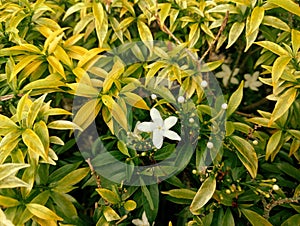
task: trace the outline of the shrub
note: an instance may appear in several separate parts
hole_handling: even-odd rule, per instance
[[[0,72],[0,220],[3,225],[203,225],[296,225],[300,220],[299,196],[300,126],[299,121],[300,103],[298,99],[300,58],[299,1],[259,0],[190,1],[120,0],[68,0],[10,1],[4,0],[0,4]]]

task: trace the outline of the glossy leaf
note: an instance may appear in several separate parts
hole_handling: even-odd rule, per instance
[[[216,187],[216,179],[213,177],[208,177],[202,184],[198,191],[197,192],[190,206],[190,210],[194,215],[198,215],[199,214],[199,210],[211,199],[215,191]]]
[[[273,225],[259,214],[251,210],[247,209],[240,209],[241,211],[250,222],[253,226],[271,226]]]

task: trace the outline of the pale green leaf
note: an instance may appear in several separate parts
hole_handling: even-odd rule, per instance
[[[60,217],[58,215],[48,208],[42,205],[35,203],[28,203],[30,204],[26,204],[26,208],[35,216],[39,217],[39,218],[47,220],[57,220],[61,221],[64,220]]]
[[[211,199],[216,189],[216,179],[213,177],[208,177],[202,184],[198,191],[197,192],[190,206],[190,210],[194,215],[198,215],[199,214],[199,210]]]
[[[259,214],[251,210],[242,208],[240,209],[241,211],[250,222],[253,226],[271,226],[273,225]]]
[[[120,202],[121,201],[118,195],[112,191],[108,189],[104,188],[100,188],[96,189],[96,190],[104,200],[105,200],[112,204],[116,204]]]
[[[226,112],[226,117],[229,118],[232,113],[234,113],[236,109],[237,109],[241,102],[243,97],[243,93],[244,81],[242,81],[239,86],[237,90],[232,94],[228,102],[228,106]]]

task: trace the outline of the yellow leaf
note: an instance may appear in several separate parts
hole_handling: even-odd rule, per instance
[[[282,137],[282,130],[279,130],[273,134],[272,135],[269,139],[268,142],[266,149],[266,154],[265,159],[268,160],[269,158],[273,153],[274,152],[281,141]]]
[[[280,29],[284,31],[288,31],[289,33],[290,29],[290,28],[287,23],[286,23],[280,19],[276,17],[272,16],[264,16],[264,18],[262,24],[269,26],[271,26],[275,28]]]
[[[98,55],[100,53],[106,50],[107,50],[109,49],[99,48],[94,48],[90,50],[84,54],[80,60],[77,65],[77,67],[81,68],[85,66],[84,65],[94,57]]]
[[[71,68],[73,67],[73,63],[70,58],[69,56],[63,48],[59,45],[57,45],[56,48],[53,53],[54,53],[54,56],[59,60],[66,65]]]
[[[58,215],[48,208],[42,205],[35,203],[28,203],[30,204],[26,204],[26,207],[33,215],[38,217],[39,218],[52,221],[54,220],[58,220],[61,221],[64,219],[58,216]]]
[[[115,80],[119,78],[124,71],[124,66],[120,61],[116,61],[113,67],[109,73],[108,74],[103,83],[103,88],[102,92],[105,93],[107,93],[110,89],[112,85],[115,81]]]
[[[245,52],[250,48],[256,39],[258,35],[259,29],[256,29],[256,30],[251,33],[252,34],[246,35],[246,47],[244,51]],[[251,18],[247,17],[246,24],[246,34],[249,33],[250,29],[251,29],[250,26],[250,19]]]
[[[51,122],[48,124],[48,126],[49,129],[64,130],[70,130],[68,129],[73,130],[77,129],[81,131],[83,130],[79,127],[79,126],[72,122],[65,120],[58,120]]]
[[[103,210],[103,214],[105,218],[108,222],[115,221],[121,219],[119,215],[109,206],[104,206]]]
[[[56,57],[52,56],[48,56],[47,59],[48,62],[52,68],[53,68],[54,72],[58,72],[65,80],[66,78],[66,77],[64,69],[62,65]]]
[[[23,69],[30,63],[35,60],[39,57],[41,56],[38,55],[29,55],[31,56],[26,56],[22,58],[18,64],[13,67],[13,70],[10,77],[9,82],[11,82],[14,77]]]

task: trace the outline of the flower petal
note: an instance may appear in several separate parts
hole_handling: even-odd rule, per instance
[[[159,112],[156,108],[152,108],[150,111],[150,115],[153,122],[157,125],[163,126],[163,120]]]
[[[146,215],[146,214],[145,210],[142,215],[142,220],[145,226],[150,226],[149,222]]]
[[[163,141],[163,131],[161,130],[155,129],[153,132],[152,140],[154,145],[157,149],[160,149],[162,147]]]
[[[138,219],[133,219],[132,222],[134,225],[139,226],[143,226],[144,224],[142,220]]]
[[[168,138],[172,140],[176,140],[180,141],[181,139],[181,137],[175,132],[170,130],[166,130],[163,135],[163,136]]]
[[[174,116],[172,116],[168,117],[168,118],[164,120],[164,129],[168,130],[169,129],[174,126],[177,122],[178,118]]]
[[[152,132],[153,130],[153,124],[155,123],[151,122],[141,122],[143,123],[139,123],[136,127],[137,129],[143,132]]]

